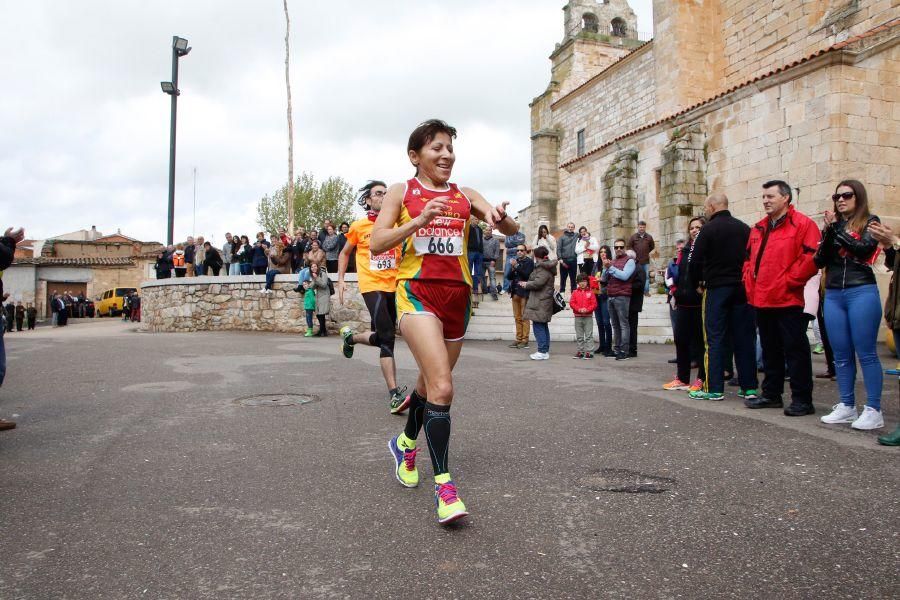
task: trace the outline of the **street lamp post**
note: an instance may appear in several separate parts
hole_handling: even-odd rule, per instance
[[[178,62],[179,58],[188,54],[191,50],[186,39],[173,35],[172,48],[172,78],[170,82],[161,82],[162,91],[171,96],[170,139],[169,178],[168,205],[167,245],[173,244],[174,219],[175,171],[177,98],[180,94],[178,86]]]

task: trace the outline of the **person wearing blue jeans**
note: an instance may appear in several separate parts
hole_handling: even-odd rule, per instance
[[[597,321],[599,343],[594,353],[606,356],[615,356],[612,352],[612,330],[608,305],[608,296],[604,293],[597,295],[597,306],[594,312],[596,323]]]
[[[532,322],[532,327],[537,343],[537,353],[544,354],[549,354],[550,342],[549,323],[543,322]]]
[[[825,325],[834,356],[835,372],[841,401],[834,405],[831,413],[822,417],[821,421],[828,424],[851,423],[851,428],[865,430],[876,429],[884,426],[881,410],[881,395],[883,383],[883,373],[876,349],[877,335],[882,316],[882,307],[872,266],[879,256],[879,242],[869,229],[879,230],[880,220],[869,213],[866,190],[861,182],[854,180],[845,180],[838,185],[833,196],[834,211],[825,210],[824,217],[825,227],[821,243],[815,257],[816,266],[825,268],[826,275],[824,309]],[[857,357],[862,371],[868,401],[861,415],[857,414],[855,398],[856,362]]]

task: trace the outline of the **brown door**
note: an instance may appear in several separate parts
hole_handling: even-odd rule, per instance
[[[73,297],[83,293],[86,298],[86,283],[49,281],[47,282],[46,317],[52,317],[51,301],[54,293],[63,294],[68,291]]]

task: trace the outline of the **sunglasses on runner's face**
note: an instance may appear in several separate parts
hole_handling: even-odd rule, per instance
[[[623,245],[616,245],[615,244],[614,249],[619,250],[624,250],[625,248],[625,246]]]
[[[845,192],[839,194],[837,193],[832,195],[832,200],[835,202],[842,198],[845,200],[849,200],[851,198],[855,196],[854,192]]]
[[[518,248],[517,251],[518,252],[524,253],[528,251],[527,250],[523,248]]]

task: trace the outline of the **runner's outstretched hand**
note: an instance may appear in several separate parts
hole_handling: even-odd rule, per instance
[[[489,223],[492,227],[496,227],[507,215],[506,208],[510,203],[509,201],[505,201],[500,204],[492,207],[488,216],[489,218]]]

